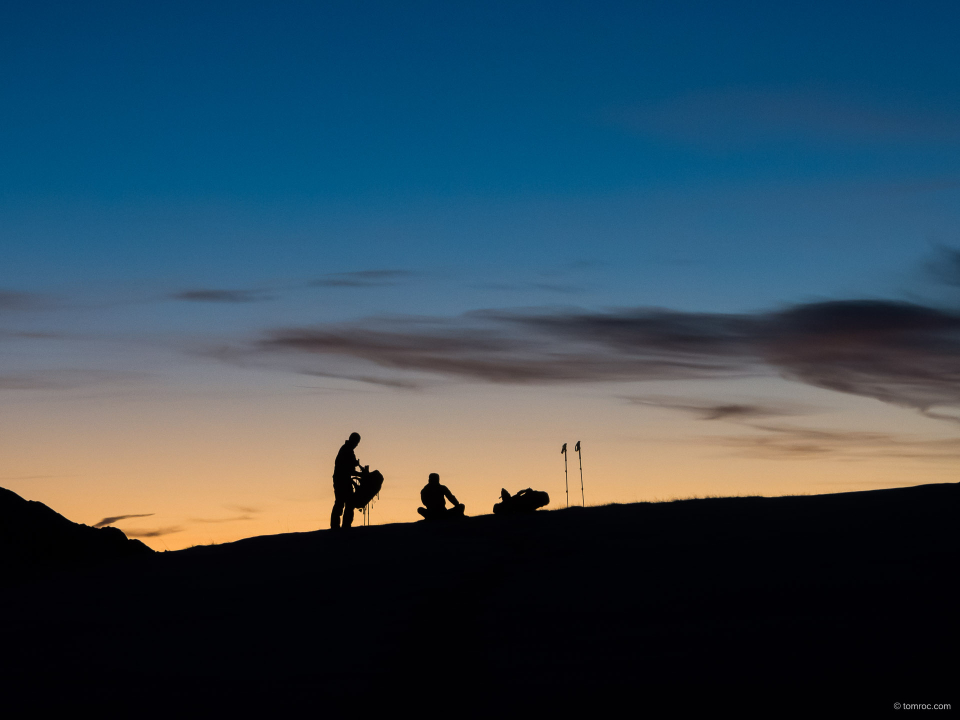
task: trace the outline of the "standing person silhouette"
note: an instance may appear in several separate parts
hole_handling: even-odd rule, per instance
[[[440,484],[438,473],[431,473],[428,477],[428,484],[421,490],[421,499],[424,507],[418,509],[418,513],[428,520],[459,517],[464,517],[465,506],[459,502],[447,487]],[[446,498],[454,505],[449,510],[445,507]]]
[[[359,466],[359,462],[354,452],[362,437],[354,431],[349,437],[337,454],[333,476],[333,482],[335,501],[331,516],[331,529],[347,528],[351,527],[354,515],[353,498],[354,487],[353,479]],[[343,521],[341,526],[340,517],[342,513]]]

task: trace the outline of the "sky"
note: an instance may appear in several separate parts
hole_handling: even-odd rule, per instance
[[[952,2],[316,3],[171,3],[28,3],[7,9],[0,31],[0,485],[89,525],[110,523],[159,550],[328,527],[333,459],[349,432],[361,432],[358,458],[386,476],[370,522],[413,522],[427,473],[436,471],[472,514],[489,513],[502,488],[547,490],[553,509],[568,504],[561,444],[582,441],[583,456],[569,455],[569,503],[599,504],[697,496],[813,494],[956,481],[960,454],[960,100],[960,6]]]

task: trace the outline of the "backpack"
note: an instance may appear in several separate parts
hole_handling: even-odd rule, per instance
[[[354,481],[354,491],[352,500],[353,508],[358,509],[365,507],[381,490],[384,479],[382,475],[379,471],[369,471],[367,467],[363,467]]]
[[[537,491],[527,488],[512,495],[504,488],[501,492],[501,501],[493,506],[493,513],[498,514],[523,514],[535,512],[536,510],[549,504],[549,494],[543,491]]]

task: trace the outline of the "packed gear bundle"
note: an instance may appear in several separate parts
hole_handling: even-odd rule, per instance
[[[549,504],[549,494],[543,491],[537,491],[527,488],[512,495],[505,489],[501,489],[501,501],[493,506],[493,513],[498,514],[522,514],[535,512],[536,510]]]

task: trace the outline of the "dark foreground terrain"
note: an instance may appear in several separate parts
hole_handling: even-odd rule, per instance
[[[709,499],[564,510],[519,517],[483,516],[448,525],[404,524],[259,537],[230,544],[126,558],[13,582],[2,590],[1,676],[11,688],[41,690],[37,700],[89,701],[146,714],[159,709],[271,710],[297,702],[319,716],[381,709],[453,716],[503,714],[550,709],[582,712],[620,704],[631,715],[684,716],[689,708],[767,715],[894,712],[893,703],[951,703],[957,709],[960,483],[810,497]]]
[[[84,567],[111,560],[152,555],[153,551],[140,541],[126,538],[123,532],[114,527],[92,527],[72,522],[42,503],[26,500],[9,490],[0,487],[0,588],[56,570]]]

